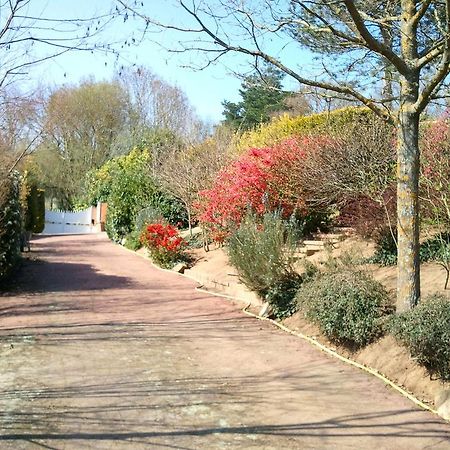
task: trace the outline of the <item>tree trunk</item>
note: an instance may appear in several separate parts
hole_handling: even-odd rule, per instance
[[[186,206],[187,213],[188,219],[188,223],[189,235],[191,239],[193,237],[192,226],[192,220],[190,207],[187,204]]]
[[[419,115],[405,105],[399,113],[397,152],[398,161],[397,172],[397,209],[398,241],[398,271],[397,294],[397,311],[400,312],[409,310],[418,304],[420,297],[420,272],[419,249],[419,215],[418,192],[419,170]]]

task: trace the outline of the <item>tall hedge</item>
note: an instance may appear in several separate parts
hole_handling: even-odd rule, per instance
[[[21,219],[19,192],[19,177],[17,173],[13,173],[12,175],[8,176],[1,174],[0,181],[0,279],[8,275],[18,260],[20,253]]]
[[[258,148],[270,146],[280,142],[289,137],[306,135],[313,132],[318,133],[326,132],[328,134],[334,129],[338,130],[344,128],[346,124],[361,120],[373,114],[369,109],[360,107],[346,107],[338,110],[305,116],[290,117],[286,115],[273,119],[269,124],[263,124],[254,130],[243,133],[237,140],[236,145],[239,152],[244,151],[249,148]]]
[[[45,190],[39,189],[35,186],[31,186],[27,198],[27,210],[25,224],[25,230],[35,233],[40,233],[44,230],[45,224]]]

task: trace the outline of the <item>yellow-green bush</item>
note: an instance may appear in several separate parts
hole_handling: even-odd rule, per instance
[[[249,148],[259,148],[272,145],[292,136],[298,136],[313,133],[333,133],[334,129],[338,130],[357,120],[361,120],[373,114],[369,109],[360,107],[348,107],[343,109],[306,116],[290,117],[286,115],[273,119],[270,123],[262,125],[254,130],[246,132],[237,138],[236,146],[239,153]]]

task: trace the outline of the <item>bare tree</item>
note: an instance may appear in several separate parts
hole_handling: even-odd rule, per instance
[[[169,155],[165,155],[161,161],[157,172],[157,176],[166,190],[184,204],[187,212],[190,233],[192,236],[192,225],[194,204],[199,200],[199,192],[210,187],[215,176],[230,158],[230,153],[232,146],[232,141],[234,134],[232,130],[226,127],[219,127],[216,131],[214,136],[195,146],[189,146],[182,149],[174,149]]]
[[[398,278],[397,308],[400,312],[414,307],[420,299],[419,231],[418,181],[419,177],[419,149],[418,140],[420,116],[430,101],[442,95],[450,68],[450,0],[318,0],[308,1],[294,0],[278,2],[266,0],[249,2],[234,0],[203,1],[199,0],[179,0],[180,14],[185,13],[186,20],[175,23],[160,23],[147,11],[143,2],[116,0],[143,20],[148,30],[153,25],[195,36],[195,39],[183,39],[180,47],[174,51],[197,51],[207,56],[206,66],[231,53],[247,55],[256,64],[263,60],[277,67],[302,85],[324,89],[344,99],[355,100],[367,106],[379,116],[397,127]],[[320,72],[314,72],[297,61],[297,66],[291,58],[283,56],[283,49],[286,45],[309,49],[314,54],[319,56]]]
[[[77,86],[63,86],[52,93],[45,103],[43,122],[42,142],[36,153],[35,160],[41,172],[40,180],[46,188],[49,194],[60,200],[61,206],[69,208],[73,206],[73,202],[81,193],[86,173],[90,170],[98,168],[112,157],[112,152],[118,137],[127,126],[128,114],[127,96],[120,85],[116,83],[86,81]]]
[[[16,90],[10,89],[0,89],[0,104],[3,106],[0,109],[0,157],[5,175],[8,175],[14,170],[24,156],[34,150],[40,141],[41,132],[39,119],[41,107],[39,99],[35,96],[25,96]]]
[[[86,16],[80,11],[77,16],[69,15],[62,17],[53,16],[49,5],[44,6],[40,0],[10,0],[0,2],[0,51],[2,56],[0,66],[0,87],[4,87],[18,78],[26,78],[33,67],[40,63],[57,57],[70,51],[83,51],[90,52],[95,51],[114,52],[114,42],[101,42],[101,35],[124,10],[120,8],[111,6],[90,16]]]
[[[121,69],[116,78],[128,95],[130,100],[131,131],[133,135],[142,136],[149,129],[157,129],[170,131],[181,139],[191,144],[195,144],[205,137],[206,129],[198,117],[184,92],[178,87],[163,80],[149,69],[141,66],[136,68],[130,67]]]
[[[1,146],[3,151],[16,153],[16,158],[13,162],[14,167],[20,162],[21,158],[34,149],[41,132],[35,128],[27,144],[23,137],[23,123],[21,114],[26,112],[25,108],[32,105],[36,101],[29,95],[18,94],[13,85],[29,79],[31,71],[38,65],[73,51],[110,53],[119,56],[114,42],[102,40],[103,33],[110,27],[117,18],[123,19],[123,8],[111,3],[106,7],[90,15],[81,10],[75,15],[55,16],[52,11],[50,2],[43,2],[39,0],[1,0],[0,5],[0,117],[2,127]],[[7,134],[10,141],[3,140]],[[5,124],[13,116],[13,121]],[[17,114],[10,115],[14,109]],[[10,126],[16,127],[15,132]],[[15,133],[20,130],[20,134]]]

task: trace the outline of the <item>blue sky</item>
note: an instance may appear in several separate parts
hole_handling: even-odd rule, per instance
[[[240,82],[231,72],[228,68],[220,64],[202,71],[196,71],[182,67],[192,56],[184,55],[183,59],[177,55],[171,54],[151,41],[151,38],[169,46],[177,39],[172,33],[165,31],[156,35],[152,35],[138,46],[128,48],[120,50],[120,59],[116,62],[113,56],[108,57],[99,53],[93,55],[89,53],[79,52],[72,52],[35,67],[31,73],[32,81],[55,86],[65,83],[76,83],[85,78],[93,76],[97,80],[111,79],[115,71],[122,65],[142,65],[151,69],[165,80],[182,88],[187,95],[200,116],[204,119],[215,122],[220,121],[222,109],[221,102],[226,99],[235,101],[239,98],[238,93]],[[110,0],[48,0],[36,3],[42,4],[46,15],[54,17],[74,17],[81,11],[86,16],[100,10],[110,4]],[[110,28],[108,32],[102,36],[102,40],[123,41],[138,29],[138,23],[130,20],[125,23],[119,19],[114,26]],[[169,20],[174,20],[179,11],[168,1],[163,0],[159,2],[153,2]]]
[[[100,38],[105,42],[116,42],[120,52],[119,62],[115,62],[115,58],[98,53],[92,55],[88,52],[72,52],[33,68],[30,73],[31,82],[56,87],[64,83],[74,84],[89,77],[99,80],[111,79],[114,73],[122,65],[130,65],[135,64],[147,67],[167,81],[180,87],[186,94],[202,119],[212,122],[218,122],[222,117],[221,113],[223,108],[221,104],[223,100],[238,101],[240,81],[233,72],[244,73],[249,70],[249,65],[241,55],[230,55],[220,63],[201,71],[195,71],[181,66],[199,62],[200,56],[190,53],[181,55],[168,52],[163,47],[174,48],[179,40],[193,37],[166,30],[156,33],[149,33],[140,45],[120,49],[120,44],[133,35],[138,41],[143,22],[131,19],[125,21],[120,17]],[[29,14],[52,18],[89,17],[109,9],[114,0],[31,0]],[[154,17],[167,23],[180,24],[188,19],[188,15],[177,6],[175,0],[145,0],[146,12]],[[305,53],[288,46],[282,50],[295,64],[305,63],[308,58]],[[289,90],[298,88],[294,83],[286,83]],[[273,52],[277,55],[277,50],[273,43],[269,43]]]
[[[181,36],[171,31],[165,30],[147,35],[145,40],[138,45],[121,49],[119,62],[115,63],[115,58],[96,53],[72,52],[63,56],[34,68],[31,73],[32,81],[55,86],[65,83],[77,83],[84,78],[93,77],[97,80],[111,79],[114,73],[120,65],[130,65],[135,64],[148,67],[167,81],[183,89],[202,118],[217,123],[221,118],[222,107],[221,102],[225,100],[237,101],[239,97],[238,92],[240,81],[233,72],[245,72],[249,67],[243,57],[238,55],[231,55],[221,63],[201,71],[181,67],[197,61],[197,56],[192,53],[180,55],[167,52],[163,47],[173,48],[180,39],[188,39],[186,35]],[[89,17],[99,12],[107,10],[113,0],[32,0],[32,4],[38,8],[34,13],[49,17]],[[180,23],[187,18],[186,13],[176,6],[176,2],[169,0],[147,0],[146,11],[154,17],[169,23]],[[141,23],[131,19],[124,23],[123,19],[119,19],[101,37],[102,41],[119,43],[134,35],[138,39]],[[295,53],[288,49],[292,54],[292,58],[305,57],[295,49]],[[295,90],[295,85],[291,83],[288,87]]]

